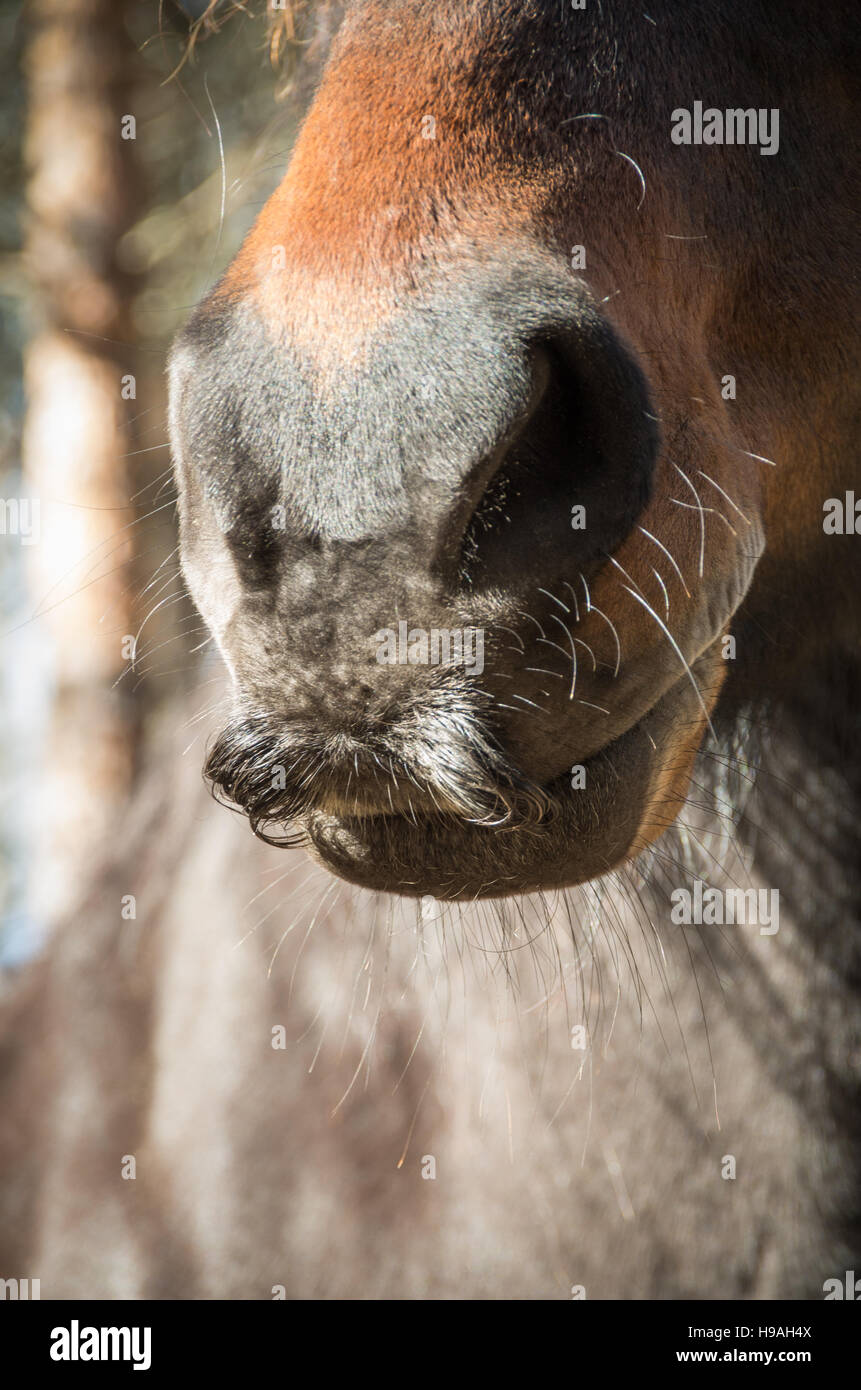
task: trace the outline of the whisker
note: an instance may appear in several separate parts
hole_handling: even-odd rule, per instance
[[[698,469],[698,473],[717,490],[730,506],[735,510],[746,526],[750,527],[751,523],[747,517],[733,500],[719,484],[702,470]]]
[[[551,618],[559,624],[563,629],[568,637],[571,646],[572,668],[572,675],[569,699],[573,700],[576,685],[577,673],[577,659],[574,641],[570,632],[564,622],[555,615],[551,615]]]
[[[692,597],[679,567],[674,558],[664,544],[642,526],[638,525],[637,529],[660,548],[673,567],[677,575],[686,595],[689,599]]]
[[[702,580],[704,573],[705,531],[705,522],[703,505],[696,489],[688,477],[677,464],[672,462],[672,466],[692,492],[699,510],[700,528],[699,576]]]
[[[623,587],[627,592],[640,603],[653,618],[667,638],[678,657],[688,678],[692,685],[705,718],[706,724],[713,738],[717,743],[717,736],[698,684],[683,653],[666,625],[642,596],[624,584]]]

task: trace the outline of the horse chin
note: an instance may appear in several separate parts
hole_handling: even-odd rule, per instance
[[[349,882],[377,891],[451,901],[498,897],[576,885],[598,877],[634,858],[667,829],[684,803],[693,765],[723,678],[722,664],[713,649],[693,664],[692,677],[673,686],[641,720],[571,773],[559,777],[545,785],[549,808],[542,820],[525,825],[484,825],[448,815],[435,816],[383,814],[362,817],[311,812],[302,825],[313,854],[329,870]]]

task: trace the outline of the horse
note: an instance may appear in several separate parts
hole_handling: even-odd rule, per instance
[[[87,909],[87,928],[56,938],[5,1026],[4,1272],[40,1277],[44,1297],[817,1298],[859,1260],[861,946],[859,942],[858,561],[852,488],[855,420],[848,10],[746,2],[563,5],[558,0],[350,0],[283,178],[216,287],[193,312],[170,353],[170,411],[184,577],[227,668],[226,710],[205,762],[212,789],[251,825],[205,801],[169,746],[144,787]],[[269,972],[238,923],[237,906],[260,896],[278,940]],[[169,848],[168,888],[154,894],[153,842]],[[141,907],[135,924],[105,906],[131,893]]]

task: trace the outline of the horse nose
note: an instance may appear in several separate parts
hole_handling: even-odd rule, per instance
[[[504,517],[509,503],[548,492],[543,511],[522,520],[543,530],[549,510],[563,508],[571,540],[571,507],[587,508],[582,532],[607,545],[642,503],[654,465],[655,443],[648,392],[633,356],[589,299],[586,288],[544,252],[531,245],[507,256],[454,255],[428,273],[428,282],[404,295],[388,319],[339,362],[331,335],[310,344],[302,322],[310,292],[280,301],[275,322],[251,293],[239,300],[215,297],[201,305],[174,349],[172,400],[178,472],[188,451],[224,531],[243,529],[265,503],[282,503],[286,529],[306,538],[351,544],[389,537],[409,525],[441,564],[455,564],[464,540],[477,541],[492,515]]]
[[[177,344],[172,365],[172,431],[179,484],[184,572],[238,679],[272,706],[308,717],[323,704],[333,727],[404,683],[422,684],[420,670],[375,664],[372,639],[380,629],[481,627],[488,611],[502,623],[505,604],[530,610],[536,586],[552,589],[613,550],[633,526],[648,499],[657,449],[654,412],[636,360],[578,283],[532,251],[518,260],[481,267],[457,265],[441,285],[409,295],[392,320],[338,367],[316,360],[285,321],[277,335],[256,304],[215,299],[201,306]]]

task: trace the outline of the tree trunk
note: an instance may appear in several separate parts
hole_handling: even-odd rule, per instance
[[[27,559],[33,611],[50,651],[52,691],[44,745],[44,817],[40,816],[41,857],[35,876],[36,915],[49,922],[74,901],[85,880],[92,853],[106,835],[132,779],[136,733],[134,708],[121,677],[134,631],[129,582],[135,535],[127,472],[136,410],[128,304],[132,286],[117,260],[117,244],[139,211],[139,189],[128,102],[136,55],[119,0],[33,0],[29,8],[28,78],[26,264],[36,292],[40,317],[25,354],[26,417],[23,452],[24,485],[36,524]]]

